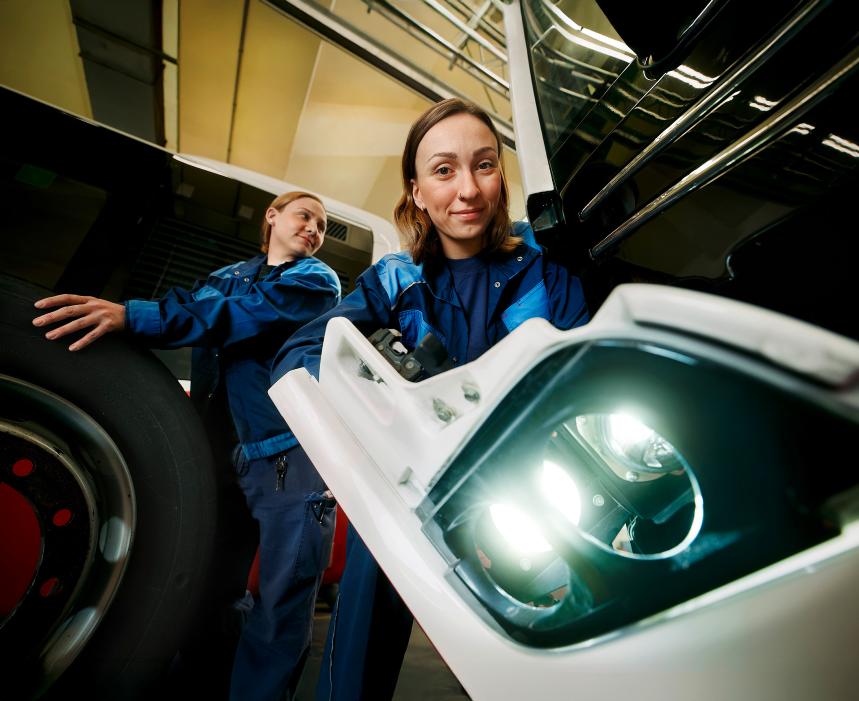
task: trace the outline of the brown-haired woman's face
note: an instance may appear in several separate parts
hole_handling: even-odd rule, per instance
[[[412,193],[417,206],[426,210],[439,235],[442,249],[446,257],[454,259],[470,257],[480,252],[484,244],[484,234],[493,218],[499,202],[502,184],[497,140],[485,123],[471,114],[461,113],[446,118],[430,128],[418,145],[415,161],[416,176],[412,181]]]

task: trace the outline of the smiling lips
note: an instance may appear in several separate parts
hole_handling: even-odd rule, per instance
[[[473,209],[464,210],[453,212],[451,214],[465,220],[471,220],[479,218],[483,211],[482,207],[481,208]]]

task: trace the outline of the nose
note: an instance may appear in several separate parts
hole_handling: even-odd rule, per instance
[[[465,170],[462,174],[459,186],[458,198],[463,201],[466,201],[474,198],[478,195],[479,191],[476,180],[473,173],[469,170]]]

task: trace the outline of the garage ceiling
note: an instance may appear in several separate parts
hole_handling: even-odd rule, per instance
[[[248,168],[295,184],[388,218],[399,193],[399,158],[409,125],[435,96],[464,95],[491,110],[506,133],[511,135],[501,19],[491,0],[337,0],[325,4],[304,0],[57,0],[4,0],[0,5],[0,83],[181,153],[199,155]],[[525,212],[515,154],[507,149],[506,159],[515,217]],[[341,47],[364,47],[361,60]]]

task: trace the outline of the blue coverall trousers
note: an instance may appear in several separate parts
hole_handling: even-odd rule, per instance
[[[293,698],[305,663],[310,644],[315,602],[322,575],[329,562],[334,532],[335,506],[333,500],[324,498],[325,485],[301,447],[297,446],[278,456],[248,461],[241,453],[236,460],[237,477],[252,515],[258,521],[260,534],[259,591],[242,630],[235,657],[231,680],[230,697],[232,701],[280,701]]]
[[[409,640],[413,621],[412,615],[376,562],[372,555],[350,524],[347,530],[347,547],[345,567],[340,581],[338,597],[328,630],[316,695],[317,701],[389,701],[393,696]]]

